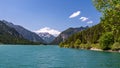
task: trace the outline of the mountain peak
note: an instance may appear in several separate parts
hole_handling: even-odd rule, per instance
[[[56,37],[61,33],[60,31],[47,27],[43,27],[45,28],[42,28],[36,31],[33,32],[37,33],[48,33]]]

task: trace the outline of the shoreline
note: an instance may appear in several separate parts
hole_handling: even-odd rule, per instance
[[[120,50],[116,51],[110,50],[104,50],[95,48],[92,48],[88,50],[97,51],[109,52],[116,52],[120,53]]]

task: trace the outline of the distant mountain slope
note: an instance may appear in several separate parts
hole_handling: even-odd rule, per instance
[[[21,26],[17,25],[15,25],[12,23],[6,22],[8,21],[3,20],[2,22],[9,26],[10,27],[14,28],[14,29],[26,39],[33,42],[44,42],[45,43],[43,39],[39,37],[36,33],[30,31]]]
[[[84,27],[74,28],[70,28],[62,32],[59,36],[55,38],[51,44],[59,44],[61,42],[65,41],[67,38],[76,33],[79,32],[88,28],[88,26]]]
[[[0,44],[28,44],[33,43],[23,38],[22,35],[19,34],[15,29],[8,26],[4,23],[2,22],[4,21],[0,21]]]
[[[38,34],[42,39],[48,43],[51,43],[55,38],[56,37],[48,33],[38,33]]]

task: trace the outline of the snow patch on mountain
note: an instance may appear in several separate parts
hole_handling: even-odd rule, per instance
[[[54,36],[48,33],[41,33],[37,34],[45,41],[47,42],[45,43],[50,43],[56,38]]]
[[[41,33],[48,33],[56,37],[61,33],[60,31],[53,29],[52,29],[48,27],[45,27],[40,29],[36,31],[33,31],[38,34]]]

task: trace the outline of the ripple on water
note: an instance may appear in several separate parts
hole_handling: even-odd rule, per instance
[[[0,68],[97,68],[95,67],[100,68],[120,68],[120,54],[118,53],[99,52],[95,51],[85,50],[69,49],[65,48],[60,48],[57,46],[22,46],[24,45],[20,46],[21,45],[17,46],[11,46],[13,45],[6,46],[2,45],[4,46],[0,46]]]

